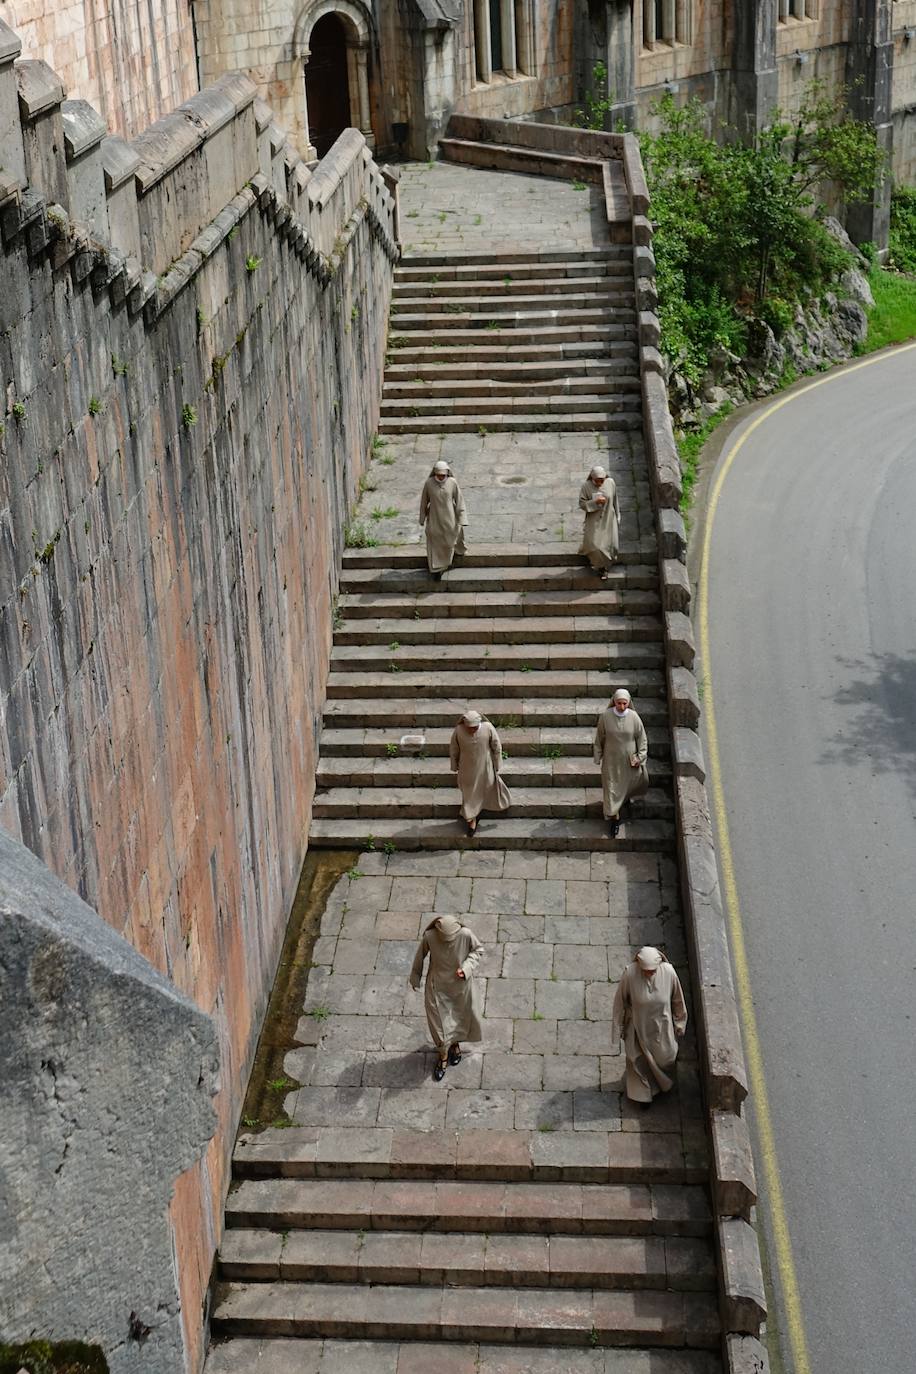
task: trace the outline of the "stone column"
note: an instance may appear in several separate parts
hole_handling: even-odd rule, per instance
[[[778,102],[778,88],[775,51],[776,43],[776,7],[768,0],[742,0],[734,6],[735,27],[730,98],[726,115],[727,123],[736,129],[738,138],[750,143],[759,131],[766,126]]]
[[[850,112],[858,119],[869,122],[874,126],[879,146],[885,151],[888,171],[869,202],[849,207],[846,216],[846,229],[855,242],[873,242],[882,254],[886,252],[888,243],[891,187],[890,166],[893,147],[892,86],[894,52],[892,14],[892,0],[853,0],[849,42],[847,48],[846,79]]]
[[[630,128],[635,121],[635,45],[633,0],[610,0],[607,7],[607,49],[608,95],[615,105],[614,116],[618,115],[618,106],[624,107],[619,113]]]
[[[675,22],[675,42],[682,44],[689,45],[691,41],[690,22],[690,14],[691,8],[689,0],[677,0]]]
[[[514,0],[491,0],[491,3],[499,3],[503,53],[503,71],[509,76],[514,78],[517,74],[517,64],[515,10]]]
[[[654,0],[642,0],[643,6],[643,44],[648,48],[653,48],[657,39],[655,21],[656,13]]]
[[[662,34],[656,36],[664,41],[673,44],[675,40],[676,26],[676,5],[675,0],[664,0],[663,5],[663,30]]]
[[[306,69],[310,56],[310,50],[305,50],[302,55],[302,98],[303,156],[306,161],[315,161],[318,157],[317,149],[311,143],[309,125],[306,76]]]
[[[368,77],[368,62],[369,54],[367,46],[357,50],[357,69],[360,110],[360,127],[370,148],[374,149],[375,144],[371,121],[371,108]]]
[[[490,36],[490,0],[474,0],[474,29],[476,69],[476,80],[489,83],[492,77],[492,66]]]

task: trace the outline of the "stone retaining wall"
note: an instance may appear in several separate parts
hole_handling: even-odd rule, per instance
[[[314,171],[298,160],[245,76],[227,76],[129,143],[107,135],[104,121],[84,101],[65,101],[59,77],[41,61],[17,61],[19,40],[0,23],[0,375],[0,828],[24,843],[215,1023],[222,1063],[216,1134],[201,1164],[182,1162],[166,1229],[183,1307],[186,1368],[200,1365],[207,1285],[219,1231],[231,1142],[306,845],[343,532],[377,421],[395,246],[396,203],[360,132],[348,130]],[[84,1331],[38,1288],[2,1334],[96,1338],[90,1306]],[[95,1175],[83,1173],[88,1197],[112,1181],[101,1151]],[[113,1332],[105,1330],[113,1369],[131,1368]],[[114,1096],[145,1092],[140,1078],[110,1084]],[[14,985],[14,1009],[31,1016],[25,990]],[[173,1354],[147,1370],[178,1370]]]

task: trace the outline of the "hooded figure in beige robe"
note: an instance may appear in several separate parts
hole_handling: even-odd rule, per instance
[[[475,833],[478,816],[482,810],[505,812],[511,804],[511,794],[500,776],[502,757],[501,741],[495,727],[475,710],[468,710],[453,730],[450,743],[450,768],[456,775],[462,801],[459,814],[466,821],[469,835]]]
[[[425,526],[428,567],[434,577],[440,577],[451,565],[456,552],[462,554],[466,551],[464,528],[467,524],[467,516],[461,490],[447,463],[439,460],[434,466],[422,489],[419,516],[420,525]]]
[[[601,465],[595,465],[580,490],[579,506],[585,513],[583,535],[580,553],[586,556],[592,568],[602,579],[606,578],[608,568],[617,560],[619,544],[619,523],[620,515],[616,484]]]
[[[658,1092],[667,1092],[673,1087],[673,1080],[666,1071],[673,1068],[687,1023],[687,1014],[682,988],[676,972],[658,949],[647,946],[639,950],[635,960],[624,969],[614,1000],[612,1026],[612,1052],[616,1053],[622,1037],[626,1056],[626,1093],[631,1100],[649,1104]]]
[[[630,692],[622,688],[616,690],[608,707],[598,719],[593,749],[594,759],[601,767],[604,817],[608,820],[612,837],[618,833],[620,808],[631,799],[647,792],[649,781],[647,763],[647,736],[639,715],[632,709]]]
[[[452,915],[435,918],[425,929],[416,953],[409,977],[410,986],[415,990],[419,989],[425,958],[430,957],[425,986],[425,1007],[430,1033],[439,1053],[433,1077],[438,1081],[443,1077],[447,1063],[456,1064],[461,1060],[460,1041],[478,1042],[482,1039],[480,986],[474,976],[484,952],[483,946],[474,933]]]

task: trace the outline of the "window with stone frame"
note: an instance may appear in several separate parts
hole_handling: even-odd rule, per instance
[[[654,49],[661,46],[686,46],[692,42],[693,15],[693,0],[643,0],[643,46],[647,49]]]
[[[479,83],[490,83],[495,72],[510,78],[534,74],[529,11],[530,0],[474,0],[473,17],[476,78]]]
[[[819,15],[819,0],[778,0],[778,23],[785,24],[794,21],[803,21],[807,19],[816,19]]]

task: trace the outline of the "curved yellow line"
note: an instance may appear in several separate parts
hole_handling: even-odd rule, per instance
[[[717,833],[719,864],[723,882],[723,892],[753,1105],[758,1125],[759,1152],[773,1236],[776,1264],[784,1303],[787,1332],[795,1374],[812,1374],[777,1156],[770,1106],[766,1086],[761,1046],[757,1026],[722,783],[709,640],[708,597],[710,551],[715,517],[724,483],[739,452],[758,427],[797,397],[900,353],[916,348],[916,342],[880,353],[818,379],[770,404],[752,421],[727,452],[711,489],[702,546],[698,599],[699,648],[705,684],[704,705],[708,751],[708,775]]]

